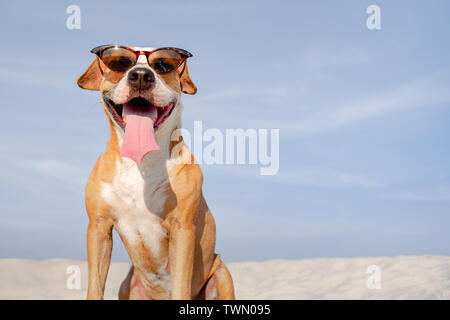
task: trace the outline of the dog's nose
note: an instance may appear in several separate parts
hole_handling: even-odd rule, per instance
[[[135,69],[130,71],[128,75],[128,81],[132,87],[141,90],[149,89],[154,83],[155,81],[155,77],[153,73],[150,69],[144,68],[137,68]]]

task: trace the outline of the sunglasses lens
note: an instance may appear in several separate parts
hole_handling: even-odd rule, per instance
[[[181,63],[184,57],[179,53],[173,50],[165,49],[156,51],[149,56],[149,66],[159,74],[165,74],[174,71]]]
[[[136,54],[131,51],[127,50],[123,48],[109,48],[104,51],[101,57],[102,60],[109,69],[116,72],[125,72],[135,65],[135,61],[136,63],[137,58]]]

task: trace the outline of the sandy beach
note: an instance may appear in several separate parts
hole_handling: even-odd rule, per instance
[[[237,299],[450,299],[450,257],[442,256],[401,256],[399,257],[352,258],[324,258],[297,260],[271,260],[263,262],[245,262],[227,263],[234,279]],[[0,259],[0,299],[85,299],[87,287],[87,261],[66,259],[35,260],[19,259]],[[118,289],[129,268],[129,263],[111,263],[104,299],[117,299]],[[79,289],[73,275],[79,274]],[[374,270],[378,272],[375,277]]]

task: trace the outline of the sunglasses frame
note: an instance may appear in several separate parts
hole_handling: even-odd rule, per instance
[[[175,70],[183,64],[187,58],[194,56],[189,52],[180,48],[172,47],[163,47],[155,49],[151,51],[138,50],[134,50],[130,47],[118,45],[103,45],[93,48],[90,52],[94,54],[102,61],[102,56],[104,52],[108,49],[113,48],[121,48],[133,52],[136,56],[135,66],[140,55],[145,55],[148,63],[149,56],[155,52],[162,50],[171,50],[176,52],[182,55],[182,59],[179,64]],[[183,73],[185,68],[184,67],[180,75]]]

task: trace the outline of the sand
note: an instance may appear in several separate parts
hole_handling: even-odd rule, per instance
[[[228,264],[235,283],[236,295],[237,299],[446,299],[450,299],[450,257],[438,256],[401,256],[399,257],[352,258],[326,258],[295,260],[271,260],[263,262],[241,262]],[[0,299],[85,299],[87,287],[87,261],[64,259],[39,260],[16,259],[0,259]],[[105,299],[116,299],[119,286],[129,268],[129,263],[112,263],[108,277],[105,293]],[[76,280],[79,273],[79,288]]]

